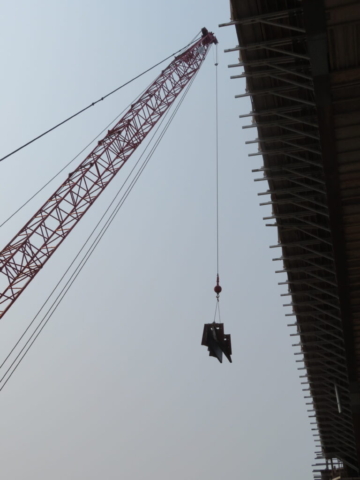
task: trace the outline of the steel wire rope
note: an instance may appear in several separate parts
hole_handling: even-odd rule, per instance
[[[217,280],[217,284],[215,288],[219,287],[220,289],[216,296],[216,304],[214,318],[214,324],[216,319],[216,315],[218,312],[219,319],[219,323],[221,323],[219,297],[221,291],[221,287],[219,285],[219,222],[219,132],[218,109],[218,49],[216,43],[215,54],[215,120],[215,151],[216,189],[216,258]]]
[[[0,385],[3,381],[7,377],[0,389],[2,391],[44,328],[78,276],[111,224],[145,168],[163,137],[184,100],[188,92],[198,73],[198,70],[186,88],[174,111],[168,121],[164,129],[159,136],[142,165],[110,216],[106,222],[74,271],[36,328],[0,380]],[[124,186],[130,176],[145,153],[145,149],[125,181],[94,229],[59,281],[21,337],[3,362],[0,368],[4,365],[14,350],[28,330],[51,297],[88,242]],[[156,131],[148,143],[147,148],[154,137],[160,128],[168,112],[167,112]],[[25,351],[17,363],[15,363],[24,350]],[[10,375],[6,375],[10,372]]]
[[[56,178],[72,163],[103,133],[121,116],[128,107],[128,105],[120,114],[116,116],[114,120],[109,123],[99,134],[95,137],[71,160],[49,180],[36,192],[25,202],[6,219],[0,224],[0,228],[3,226],[12,218],[18,213],[32,200],[43,190]]]
[[[219,318],[219,323],[221,323],[220,305],[220,303],[217,299],[216,301],[216,306],[215,308],[214,321],[213,321],[215,324],[217,313]]]
[[[165,119],[169,112],[169,109],[162,119],[161,122],[152,136],[147,145],[132,169],[128,175],[120,188],[112,201],[96,225],[86,241],[73,260],[68,268],[65,272],[60,279],[57,284],[47,298],[43,305],[38,312],[32,321],[23,333],[10,352],[4,360],[0,366],[0,370],[2,368],[19,343],[44,307],[55,291],[78,257],[98,227],[119,194],[132,174],[138,164],[145,153],[151,142],[160,128]],[[198,72],[197,71],[187,88],[186,94],[190,87],[190,86],[196,77]],[[179,100],[179,106],[183,102],[183,98]],[[176,107],[176,113],[179,107]]]
[[[131,79],[97,100],[93,102],[86,107],[80,110],[76,113],[72,115],[36,137],[24,144],[8,154],[1,158],[0,157],[0,162],[3,161],[26,147],[38,140],[79,115],[115,93],[147,73],[190,46],[197,41],[198,33],[191,42],[184,47],[173,53],[159,62],[136,76]]]
[[[17,356],[3,376],[0,380],[1,383],[31,339],[35,335],[35,337],[18,362],[0,389],[0,391],[4,388],[6,384],[34,343],[40,334],[41,332],[52,316],[81,271],[91,256],[93,252],[112,222],[129,194],[146,166],[159,143],[159,141],[151,152],[125,193],[115,210],[86,253],[76,269],[71,276],[63,288],[60,293],[46,313],[35,330]],[[37,334],[36,333],[39,328],[41,328]],[[55,305],[52,311],[51,310],[54,305]],[[49,316],[45,317],[51,312]]]
[[[216,303],[214,317],[213,323],[215,323],[216,319],[216,315],[218,311],[218,307],[219,303],[217,300]]]
[[[133,103],[146,91],[153,82],[153,80],[136,98],[121,111],[121,113],[116,116],[99,134],[95,137],[74,157],[51,178],[37,191],[26,201],[16,210],[7,218],[0,224],[0,228],[6,224],[12,218],[18,213],[32,200],[52,182],[56,178],[71,164],[93,143],[126,111],[130,106]],[[189,45],[193,44],[199,33],[198,33],[190,43]]]
[[[35,320],[48,301],[51,297],[62,281],[73,265],[80,254],[87,244],[91,237],[95,232],[106,215],[116,199],[121,192],[127,182],[141,160],[142,157],[146,151],[161,126],[160,124],[151,138],[149,142],[139,158],[133,167],[120,188],[100,219],[77,254],[52,291],[47,298],[43,305],[27,328],[23,333],[13,348],[4,360],[0,366],[0,370],[2,368],[15,349]],[[161,123],[166,119],[166,114],[162,119]],[[1,378],[0,381],[1,384]]]
[[[218,118],[218,50],[216,44],[215,79],[215,105],[216,103],[215,110],[216,110],[215,114],[216,118],[216,136],[215,134],[216,140],[216,231],[217,253],[217,275],[219,275],[219,128],[218,123],[219,125]]]

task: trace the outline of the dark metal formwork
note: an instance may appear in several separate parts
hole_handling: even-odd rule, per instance
[[[342,476],[359,477],[360,443],[360,137],[360,2],[349,0],[231,0],[231,22],[223,25],[235,25],[240,45],[226,50],[239,57],[229,65],[233,79],[246,78],[246,90],[235,97],[250,96],[253,111],[239,116],[250,121],[242,127],[252,129],[259,134],[252,142],[257,148],[252,155],[263,159],[263,166],[253,171],[262,174],[254,181],[268,181],[269,188],[260,194],[262,205],[272,205],[272,215],[264,218],[267,225],[278,227],[279,243],[271,247],[278,250],[279,272],[287,272],[287,281],[280,283],[287,289],[283,296],[291,312],[295,352],[300,371],[314,435],[318,440],[314,478],[332,478],[336,467]]]

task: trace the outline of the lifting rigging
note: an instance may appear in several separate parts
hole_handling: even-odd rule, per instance
[[[157,123],[168,110],[200,68],[212,44],[218,44],[215,35],[203,27],[201,38],[172,61],[121,118],[85,159],[68,177],[62,184],[0,253],[0,271],[3,288],[0,294],[0,319],[21,294],[100,195]]]
[[[18,347],[42,310],[62,281],[90,238],[85,243],[52,292],[0,366],[0,370],[11,359],[12,354],[16,356],[0,380],[1,392],[49,320],[96,247],[145,167],[186,95],[208,53],[210,46],[218,43],[215,35],[203,27],[200,39],[191,41],[190,47],[175,57],[169,65],[134,102],[120,118],[115,125],[76,169],[70,173],[65,181],[0,253],[0,316],[0,320],[12,305],[115,176],[151,131],[158,124],[154,137],[161,126],[171,106],[181,93],[181,98],[165,128],[140,169],[104,225],[53,303],[17,355],[15,351]],[[222,290],[219,281],[219,247],[218,130],[218,83],[216,70],[216,192],[217,258],[216,305],[214,323],[204,325],[202,344],[208,347],[209,355],[215,357],[221,362],[223,353],[231,363],[231,335],[224,335],[224,327],[220,317],[219,295]],[[30,144],[89,108],[87,107],[21,147],[8,155],[4,159]],[[90,236],[92,236],[125,184],[124,183]],[[125,181],[126,183],[141,158],[142,154]],[[99,100],[100,101],[117,91],[120,87]],[[217,312],[221,323],[215,323]]]
[[[9,380],[23,361],[37,339],[63,300],[106,233],[149,162],[185,99],[197,75],[196,73],[181,94],[175,108],[169,116],[170,109],[163,115],[146,146],[132,167],[129,173],[118,189],[115,195],[105,211],[53,289],[0,365],[1,376],[0,381],[0,392],[4,389]],[[117,121],[123,113],[122,111],[118,116],[109,126]]]
[[[219,362],[222,363],[222,354],[226,356],[230,363],[232,363],[231,354],[232,356],[231,339],[230,334],[224,335],[224,325],[221,321],[220,312],[220,306],[219,302],[222,289],[220,285],[219,266],[219,139],[218,116],[218,68],[217,47],[216,49],[215,71],[216,79],[216,129],[216,133],[215,137],[216,141],[216,255],[217,269],[216,284],[213,291],[216,293],[216,305],[214,319],[213,323],[205,324],[201,344],[208,347],[209,355],[218,359]],[[219,323],[216,323],[216,317],[218,313]]]

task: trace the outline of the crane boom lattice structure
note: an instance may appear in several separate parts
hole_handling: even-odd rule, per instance
[[[185,51],[174,59],[107,134],[77,168],[44,204],[0,253],[0,319],[20,295],[99,196],[123,166],[194,76],[201,66],[211,45],[217,42],[216,37],[203,28],[201,38]]]

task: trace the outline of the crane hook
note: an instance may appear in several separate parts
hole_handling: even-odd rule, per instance
[[[219,296],[222,290],[222,288],[219,283],[219,274],[217,274],[216,286],[214,288],[214,292],[215,290],[217,300],[219,300]]]

